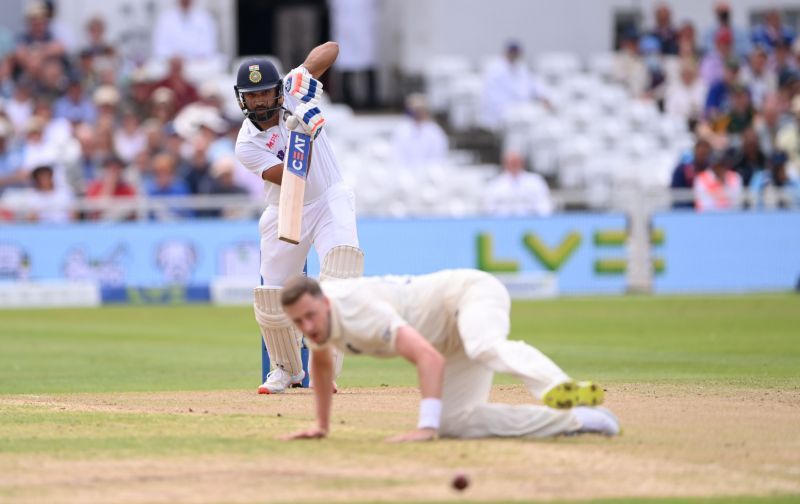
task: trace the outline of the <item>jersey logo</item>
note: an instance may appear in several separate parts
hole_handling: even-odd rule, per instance
[[[269,140],[266,144],[267,148],[272,149],[273,149],[278,138],[278,134],[277,133],[273,133]]]
[[[249,78],[250,82],[255,84],[259,83],[262,79],[262,74],[257,70],[251,70],[249,74]]]

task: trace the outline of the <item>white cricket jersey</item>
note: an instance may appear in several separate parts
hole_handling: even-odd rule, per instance
[[[488,277],[487,273],[475,270],[446,270],[432,274],[417,276],[399,276],[367,277],[322,282],[323,292],[331,299],[331,337],[323,346],[331,344],[349,353],[388,357],[397,355],[395,348],[396,333],[399,328],[408,325],[415,329],[438,350],[444,355],[451,354],[460,348],[461,343],[457,323],[459,304],[469,286]],[[311,348],[319,348],[312,341],[306,341]]]
[[[289,134],[283,118],[283,113],[278,111],[281,116],[278,125],[261,132],[248,118],[244,120],[237,138],[235,150],[237,158],[249,170],[261,178],[265,170],[283,162]],[[313,143],[313,149],[305,191],[304,203],[308,204],[323,195],[329,187],[343,180],[331,146],[324,129]],[[265,180],[267,204],[277,205],[279,201],[280,186]],[[292,96],[284,95],[284,108],[293,112],[298,103]]]

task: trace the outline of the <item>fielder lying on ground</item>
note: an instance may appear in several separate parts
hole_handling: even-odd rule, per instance
[[[334,362],[332,350],[383,357],[403,356],[416,366],[422,398],[417,429],[389,439],[393,441],[419,441],[432,439],[437,436],[459,438],[502,437],[543,437],[571,433],[594,432],[609,435],[619,434],[619,422],[609,410],[595,406],[603,401],[603,390],[590,382],[575,382],[544,354],[524,342],[507,340],[510,323],[510,297],[504,286],[493,276],[477,270],[448,270],[428,275],[401,277],[374,277],[317,282],[305,277],[293,278],[285,284],[281,296],[284,311],[305,337],[313,355],[311,371],[315,379],[316,427],[289,435],[286,439],[324,438],[329,432],[333,387]],[[488,403],[494,372],[508,373],[520,379],[534,395],[549,406]]]

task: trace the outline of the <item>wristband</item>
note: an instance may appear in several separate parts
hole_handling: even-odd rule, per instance
[[[430,429],[438,430],[440,424],[440,420],[442,408],[442,401],[437,398],[423,398],[420,402],[420,406],[419,421],[417,427],[421,429],[429,428]]]

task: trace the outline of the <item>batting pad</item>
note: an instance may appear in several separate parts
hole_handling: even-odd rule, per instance
[[[293,375],[299,374],[303,369],[300,350],[302,335],[294,326],[290,319],[285,315],[280,302],[281,288],[258,287],[254,288],[254,307],[255,317],[260,327],[262,336],[271,361],[274,367],[279,367]]]
[[[323,260],[320,272],[320,280],[354,278],[363,276],[364,268],[364,252],[359,248],[347,245],[341,245],[332,248],[328,251]]]

